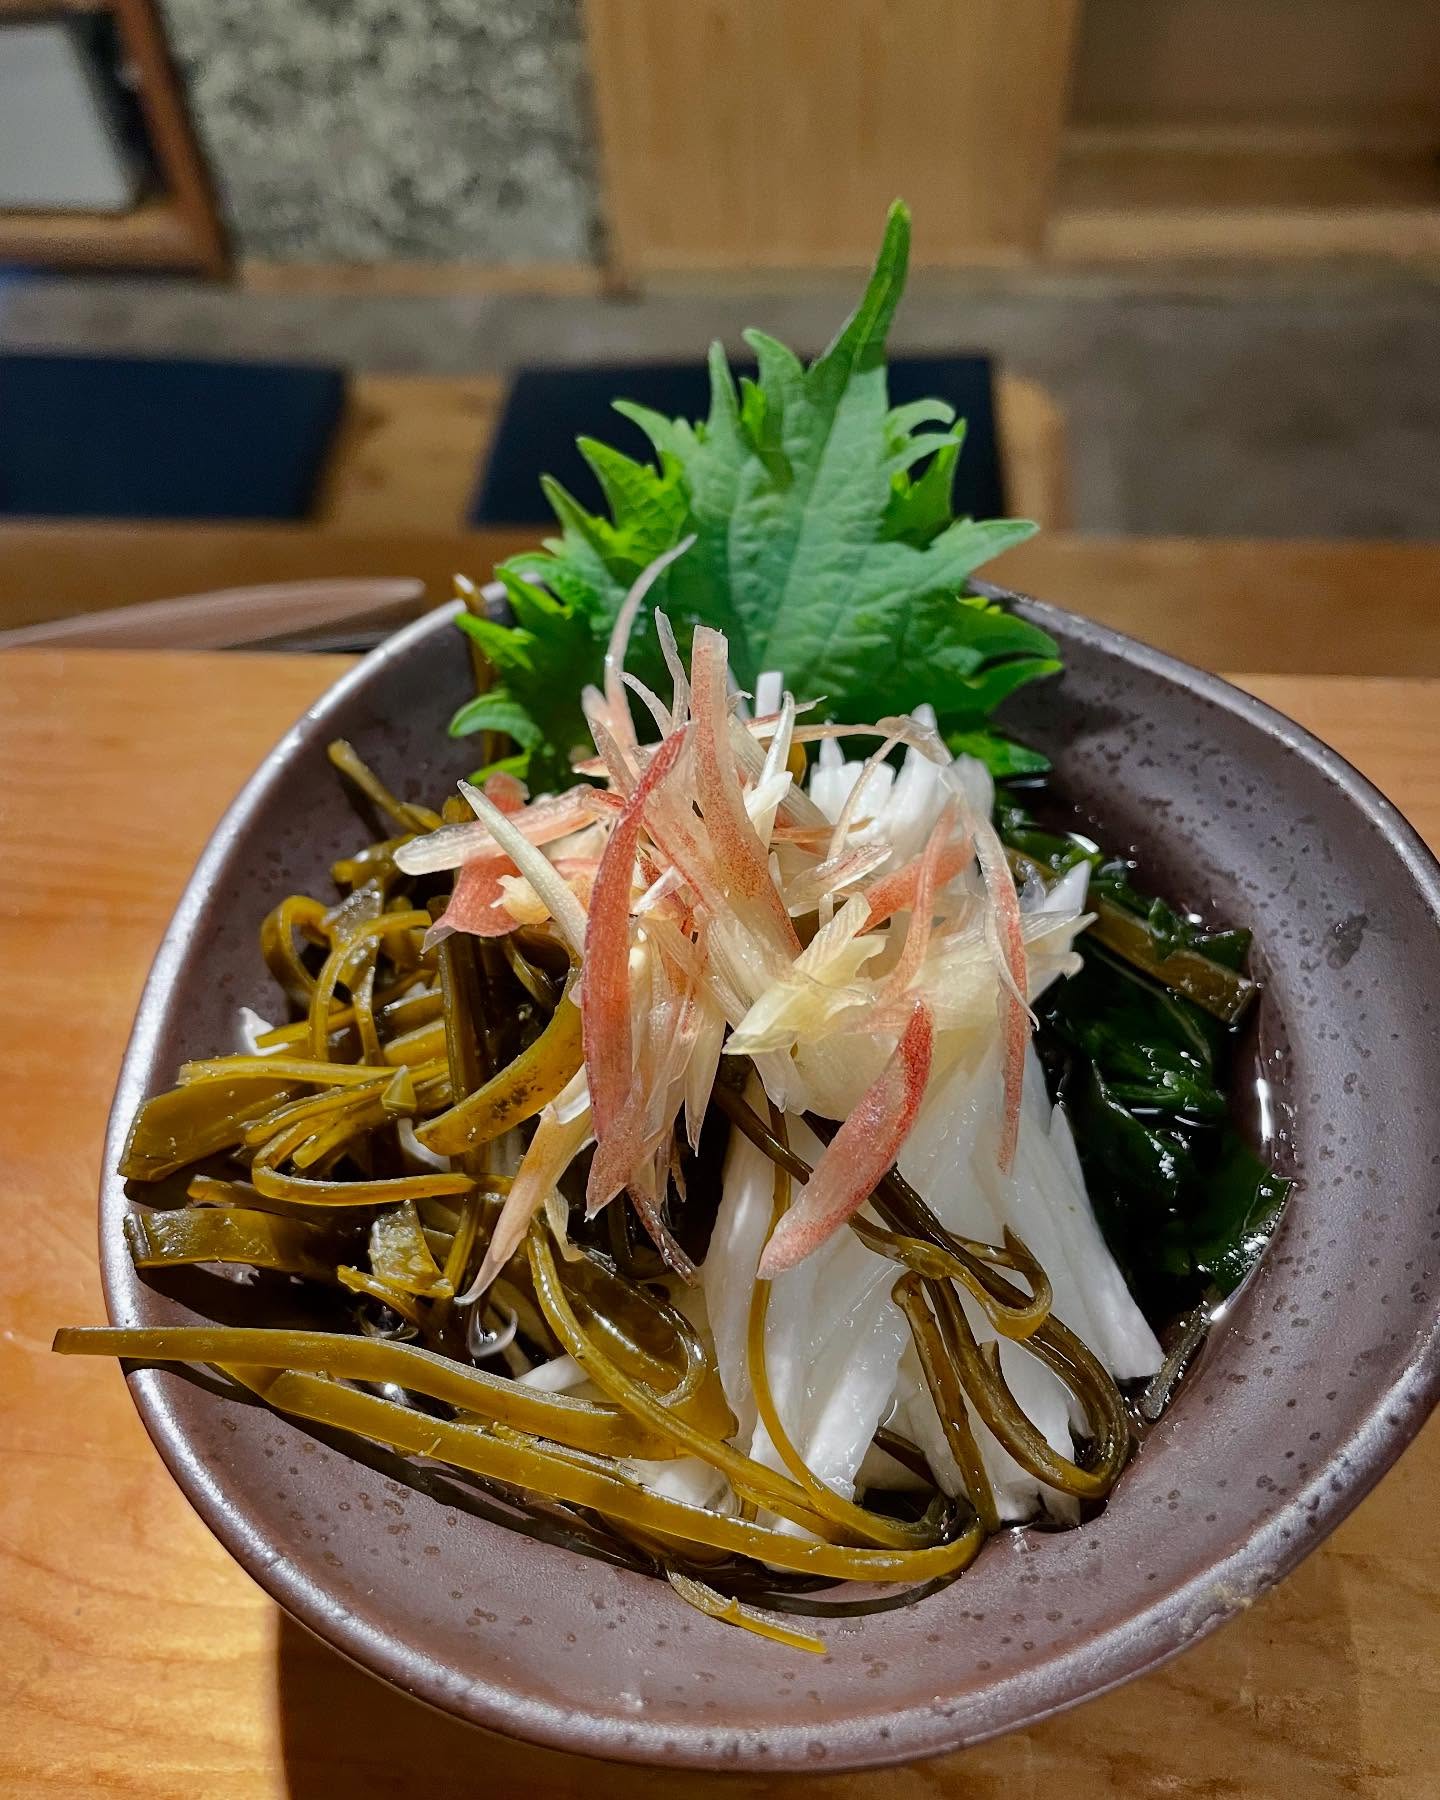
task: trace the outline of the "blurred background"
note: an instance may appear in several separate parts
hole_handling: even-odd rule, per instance
[[[967,470],[978,501],[1034,516],[1060,539],[1413,541],[1440,538],[1440,7],[1432,0],[654,0],[29,0],[0,0],[0,628],[207,589],[386,576],[439,588],[537,529],[536,470],[562,463],[575,430],[612,431],[605,400],[631,386],[684,412],[706,343],[757,322],[807,353],[820,348],[851,302],[896,194],[915,212],[915,271],[894,344],[977,419]],[[1065,598],[1085,607],[1120,567],[1088,561],[1078,548]],[[1037,586],[1061,565],[1029,562],[1009,573]]]

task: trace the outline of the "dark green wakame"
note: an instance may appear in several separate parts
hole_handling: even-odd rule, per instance
[[[1038,1046],[1053,1092],[1066,1103],[1090,1194],[1105,1236],[1148,1316],[1164,1320],[1209,1291],[1224,1297],[1246,1276],[1266,1245],[1292,1183],[1269,1170],[1234,1122],[1231,1103],[1244,1024],[1224,1022],[1165,981],[1165,956],[1186,951],[1243,977],[1252,935],[1244,929],[1207,930],[1136,886],[1134,864],[1106,856],[1090,839],[1042,830],[1015,796],[1001,791],[996,823],[1009,849],[1048,874],[1058,874],[1084,860],[1091,864],[1091,905],[1103,900],[1145,923],[1161,956],[1153,973],[1140,970],[1087,934],[1079,943],[1085,960],[1080,974],[1055,984],[1040,1002]]]

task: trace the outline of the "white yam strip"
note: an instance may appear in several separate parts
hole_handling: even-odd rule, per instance
[[[569,1354],[562,1354],[515,1377],[516,1383],[545,1392],[562,1393],[581,1385],[587,1379],[579,1364]]]
[[[861,806],[867,789],[891,750],[895,748],[899,740],[893,737],[886,737],[861,767],[832,830],[826,860],[832,860],[839,856]]]

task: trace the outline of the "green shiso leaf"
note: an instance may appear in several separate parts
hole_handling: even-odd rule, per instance
[[[543,483],[561,534],[499,568],[515,621],[509,627],[462,620],[492,661],[521,730],[511,732],[533,785],[565,780],[572,751],[586,741],[580,690],[600,681],[605,642],[627,591],[644,568],[690,533],[696,543],[658,579],[630,641],[629,666],[648,680],[662,679],[648,614],[657,605],[668,612],[683,645],[697,622],[726,632],[735,678],[748,689],[763,670],[778,669],[797,698],[823,697],[828,716],[866,721],[930,701],[946,734],[974,734],[979,754],[1008,774],[1034,771],[1034,758],[984,728],[989,714],[1015,688],[1059,669],[1056,644],[1040,629],[965,591],[977,567],[1033,533],[1026,521],[957,519],[951,495],[964,430],[941,400],[889,406],[885,343],[907,273],[910,214],[896,203],[862,301],[830,347],[807,368],[788,348],[758,330],[745,333],[758,365],[757,379],[736,381],[718,344],[710,352],[711,409],[703,423],[670,418],[623,401],[616,407],[649,438],[656,460],[646,464],[588,437],[579,445],[603,492],[606,510],[592,514],[551,478]],[[466,707],[451,730],[503,729],[496,714]]]

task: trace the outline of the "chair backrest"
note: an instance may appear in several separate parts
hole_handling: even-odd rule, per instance
[[[316,366],[121,357],[7,353],[0,356],[0,516],[296,520],[304,518],[344,404],[345,378],[341,370]]]
[[[612,400],[623,396],[672,417],[702,420],[709,411],[709,378],[703,362],[522,368],[512,383],[469,518],[476,525],[551,523],[553,519],[540,487],[540,475],[551,473],[591,511],[603,505],[598,483],[574,445],[580,435],[596,437],[643,459],[654,455],[639,428],[613,410]],[[982,518],[1005,514],[1005,488],[996,431],[991,362],[981,355],[898,357],[889,366],[890,399],[894,406],[930,396],[946,400],[968,424],[956,482],[956,511]],[[755,374],[754,363],[734,362],[735,374]]]

